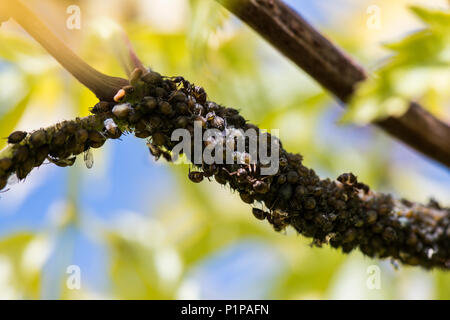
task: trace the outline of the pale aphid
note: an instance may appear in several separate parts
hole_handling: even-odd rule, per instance
[[[11,186],[16,184],[20,181],[19,180],[16,174],[12,174],[8,179],[7,182],[7,186]]]
[[[112,110],[112,112],[116,117],[121,118],[125,118],[128,116],[132,109],[131,105],[129,103],[125,103],[123,104],[119,104],[114,106]]]
[[[84,152],[84,161],[87,168],[90,169],[93,167],[94,161],[93,153],[92,153],[91,149],[89,149]]]
[[[104,121],[105,130],[109,138],[116,139],[120,137],[121,136],[121,132],[114,120],[110,118],[109,118]]]
[[[104,121],[104,125],[107,131],[113,130],[113,129],[117,128],[117,126],[113,119],[109,118]]]

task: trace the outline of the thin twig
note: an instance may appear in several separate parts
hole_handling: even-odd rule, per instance
[[[3,4],[2,10],[4,10],[32,36],[37,41],[67,70],[78,80],[95,94],[100,100],[113,101],[114,94],[123,86],[127,84],[127,80],[121,78],[108,76],[98,71],[89,65],[79,57],[57,36],[51,31],[39,17],[20,0],[10,0],[7,5]]]

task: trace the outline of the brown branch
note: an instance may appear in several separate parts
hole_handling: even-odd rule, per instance
[[[274,175],[261,176],[262,165],[257,156],[255,164],[221,163],[206,164],[203,157],[194,165],[202,171],[189,172],[189,178],[194,182],[200,182],[205,177],[214,177],[219,184],[227,184],[240,195],[243,202],[250,204],[257,202],[263,203],[266,209],[252,209],[256,218],[268,221],[277,232],[291,226],[302,235],[313,238],[313,245],[321,246],[326,243],[347,253],[358,247],[366,256],[397,259],[406,264],[432,268],[450,269],[450,209],[441,207],[435,202],[425,205],[404,200],[398,200],[389,195],[371,191],[368,186],[360,182],[351,174],[343,174],[336,180],[320,179],[315,172],[302,164],[302,156],[289,153],[280,146],[279,153],[280,165]],[[136,137],[150,139],[149,149],[156,158],[163,156],[170,161],[170,152],[177,143],[171,139],[174,130],[184,128],[190,132],[191,146],[195,146],[194,133],[195,123],[199,121],[204,129],[220,130],[224,138],[196,145],[202,150],[208,145],[221,143],[224,149],[228,144],[227,133],[251,129],[259,132],[259,128],[247,122],[236,109],[226,108],[206,99],[206,95],[202,89],[193,86],[181,78],[161,78],[158,73],[150,72],[134,82],[136,86],[122,88],[127,92],[120,106],[115,107],[113,103],[101,102],[92,110],[97,114],[88,117],[60,123],[48,128],[35,131],[25,137],[21,132],[9,136],[12,143],[0,153],[0,189],[5,187],[8,176],[14,174],[24,180],[33,168],[41,165],[45,159],[61,166],[73,166],[77,155],[91,148],[101,147],[108,138],[117,139],[124,132],[133,132]],[[238,151],[238,158],[250,157],[248,146],[245,151]],[[270,134],[266,134],[269,148],[273,138]],[[276,149],[268,149],[269,155]],[[191,160],[192,154],[185,155]]]
[[[335,45],[320,33],[295,11],[281,1],[277,0],[216,0],[228,9],[251,27],[288,58],[305,71],[331,93],[342,101],[347,102],[354,92],[357,84],[367,78],[365,70]],[[427,156],[445,165],[450,168],[450,125],[436,118],[417,103],[412,102],[407,112],[399,117],[390,117],[375,122],[376,125],[406,144]]]

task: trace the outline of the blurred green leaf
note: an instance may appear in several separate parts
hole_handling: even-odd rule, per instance
[[[410,9],[420,18],[434,29],[445,32],[443,31],[450,29],[450,10],[443,11],[445,10],[431,9],[425,8],[417,6],[411,6]]]
[[[110,274],[113,285],[113,289],[117,297],[124,299],[170,299],[174,297],[174,288],[170,286],[159,276],[156,264],[157,252],[150,247],[122,236],[117,233],[109,232],[107,238],[110,250],[111,259],[110,263]]]
[[[390,116],[401,116],[407,109],[411,100],[420,102],[433,113],[439,115],[445,112],[444,107],[450,95],[448,89],[450,85],[450,34],[448,30],[450,23],[450,13],[446,11],[433,10],[417,7],[410,8],[429,26],[425,29],[409,35],[400,41],[384,45],[389,49],[395,51],[395,56],[372,77],[360,84],[347,109],[341,120],[342,123],[351,122],[363,124]]]
[[[41,268],[43,263],[39,263],[39,261],[43,262],[46,256],[45,249],[45,239],[31,233],[21,232],[6,237],[0,240],[0,264],[4,264],[1,268],[0,277],[8,277],[5,279],[1,279],[0,289],[0,293],[10,292],[13,298],[36,299],[40,298],[41,278]],[[36,255],[40,255],[41,259],[34,259]],[[9,288],[4,287],[6,284]]]
[[[6,137],[13,131],[17,124],[20,120],[28,105],[28,103],[32,94],[32,88],[18,103],[9,110],[4,115],[0,117],[0,137]],[[0,139],[0,149],[2,149],[7,143],[6,139]]]
[[[2,44],[0,47],[0,57],[5,60],[18,63],[25,57],[29,57],[44,56],[45,54],[44,50],[37,45],[32,39],[19,34],[10,32],[6,32],[2,30],[0,33],[0,41]]]

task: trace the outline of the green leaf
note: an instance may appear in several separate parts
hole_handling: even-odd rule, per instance
[[[32,94],[32,90],[30,90],[21,100],[6,113],[0,118],[0,149],[1,149],[7,144],[7,140],[1,138],[6,137],[13,131],[17,124],[20,120],[28,105],[28,103]]]
[[[377,74],[359,85],[349,104],[347,111],[342,117],[341,122],[353,122],[359,124],[363,124],[390,116],[400,116],[407,111],[410,101],[417,101],[430,111],[439,115],[444,112],[444,107],[450,96],[448,91],[450,68],[450,13],[446,11],[433,10],[417,7],[411,7],[414,13],[427,23],[428,27],[425,29],[406,36],[401,41],[383,45],[396,53],[383,67],[378,70]]]
[[[45,247],[47,240],[34,234],[23,232],[8,236],[0,240],[0,263],[3,276],[7,276],[7,279],[2,279],[2,282],[6,281],[6,288],[2,287],[2,293],[8,292],[11,296],[10,298],[38,299],[40,297],[41,269],[43,261],[36,261],[36,251],[42,251],[38,253],[43,256],[42,248],[42,243]]]
[[[450,29],[450,10],[445,11],[436,9],[430,9],[417,6],[411,6],[410,9],[422,20],[433,28],[435,28],[438,30],[446,29]]]
[[[153,248],[133,239],[130,239],[114,232],[108,232],[106,239],[109,245],[111,258],[110,267],[110,274],[113,285],[113,290],[118,298],[127,299],[172,299],[174,296],[174,288],[160,277],[157,266],[157,260],[159,256],[166,248]]]
[[[0,47],[0,57],[5,60],[12,62],[19,62],[23,59],[27,57],[31,57],[44,56],[45,52],[30,38],[25,37],[11,32],[6,32],[2,30],[0,33],[0,41],[2,45]]]

